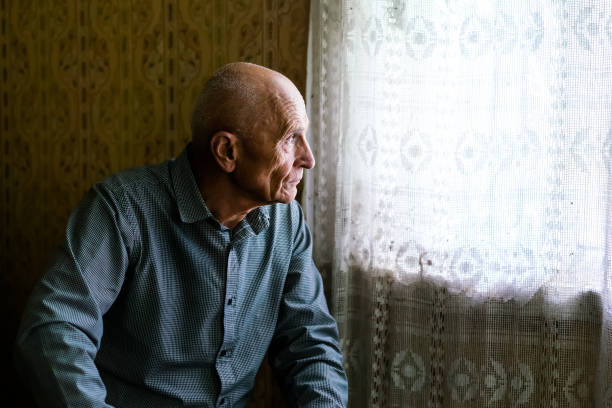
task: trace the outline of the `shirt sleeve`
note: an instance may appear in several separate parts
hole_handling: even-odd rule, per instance
[[[312,239],[301,210],[296,203],[299,214],[293,252],[285,282],[284,293],[281,303],[276,331],[269,352],[269,358],[289,406],[314,408],[319,407],[346,407],[348,396],[348,388],[346,375],[343,369],[342,356],[338,343],[338,331],[336,322],[328,310],[323,290],[322,279],[312,259]]]
[[[90,190],[70,217],[66,228],[65,241],[57,250],[46,273],[33,290],[23,315],[15,346],[15,359],[24,381],[29,387],[40,406],[51,407],[79,406],[84,407],[111,407],[105,403],[106,391],[94,362],[103,332],[102,316],[110,307],[120,291],[129,262],[129,250],[133,241],[133,230],[129,222],[119,209],[119,205],[110,192],[98,184]]]

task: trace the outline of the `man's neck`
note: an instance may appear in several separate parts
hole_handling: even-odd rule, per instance
[[[246,208],[237,204],[233,199],[228,199],[229,196],[225,195],[221,192],[217,191],[207,192],[207,190],[200,187],[200,191],[205,202],[208,208],[218,222],[230,229],[232,229],[240,223],[247,215],[251,211],[259,206],[249,207]]]
[[[229,178],[227,174],[219,170],[216,166],[203,163],[197,165],[191,162],[191,166],[198,188],[209,210],[218,222],[231,230],[242,221],[247,215],[251,211],[261,206],[261,205],[241,196],[236,190],[234,185]]]

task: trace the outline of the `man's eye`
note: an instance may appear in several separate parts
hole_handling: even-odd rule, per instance
[[[293,134],[289,136],[288,141],[290,143],[295,143],[297,141],[298,137],[298,135],[297,134]]]

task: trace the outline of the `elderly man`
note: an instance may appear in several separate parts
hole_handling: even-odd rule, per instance
[[[31,297],[17,339],[16,360],[41,406],[124,407],[242,407],[247,404],[257,371],[266,352],[290,407],[345,407],[347,399],[347,383],[338,346],[337,325],[326,308],[321,279],[311,257],[311,237],[299,205],[293,200],[304,169],[313,168],[314,159],[305,137],[308,122],[303,99],[293,84],[283,75],[255,64],[235,63],[222,67],[207,83],[195,106],[192,122],[193,141],[179,157],[158,165],[128,170],[100,182],[91,189],[69,219],[64,242]]]

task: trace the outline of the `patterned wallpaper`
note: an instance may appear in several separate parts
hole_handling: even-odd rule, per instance
[[[283,72],[303,91],[305,87],[306,54],[309,1],[300,0],[0,0],[0,217],[0,260],[3,321],[10,335],[4,335],[1,346],[9,368],[10,352],[20,314],[32,286],[39,279],[51,251],[59,242],[67,217],[88,187],[104,176],[128,167],[162,161],[179,153],[189,138],[189,118],[193,100],[205,81],[216,68],[228,62],[240,60],[262,64]],[[258,383],[255,406],[279,406],[265,400],[278,398],[265,368]],[[28,399],[14,378],[7,385],[16,390],[22,406]]]

